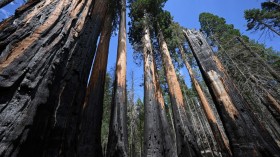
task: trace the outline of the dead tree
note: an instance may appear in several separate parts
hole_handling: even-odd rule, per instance
[[[229,144],[227,138],[223,133],[222,129],[218,124],[217,119],[206,97],[203,91],[195,77],[195,76],[190,65],[187,60],[184,49],[182,45],[180,45],[179,48],[181,55],[184,61],[186,67],[188,71],[192,82],[194,86],[202,105],[209,124],[212,130],[217,143],[221,147],[221,151],[224,157],[225,156],[230,156],[232,155]]]
[[[226,131],[228,137],[230,142],[231,149],[233,153],[233,156],[279,156],[279,148],[271,137],[268,133],[259,122],[250,110],[247,103],[231,80],[227,75],[220,62],[214,56],[211,48],[204,37],[200,32],[188,30],[189,31],[184,31],[186,37],[188,41],[196,60],[203,75],[203,77],[210,91],[219,113]]]

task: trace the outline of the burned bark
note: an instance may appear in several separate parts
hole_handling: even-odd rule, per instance
[[[167,45],[165,41],[162,33],[160,29],[158,29],[158,42],[160,46],[161,55],[163,62],[167,83],[168,83],[170,98],[172,106],[173,115],[176,135],[177,148],[177,152],[179,157],[188,156],[200,156],[200,152],[199,151],[198,146],[191,133],[190,128],[188,128],[188,124],[186,112],[184,108],[183,96],[182,93],[172,62],[168,49]]]
[[[88,156],[90,155],[85,153],[91,153],[92,156],[102,156],[101,137],[101,130],[103,110],[104,89],[105,81],[107,64],[109,49],[109,45],[111,36],[112,28],[112,14],[108,11],[105,19],[98,46],[93,67],[92,66],[92,70],[89,83],[83,108],[85,110],[81,125],[82,129],[80,130],[88,130],[87,135],[83,136],[86,138],[89,138],[90,140],[86,142],[85,147],[84,144],[79,149],[83,154],[80,156]],[[89,150],[86,149],[91,149]]]
[[[154,60],[155,65],[154,67],[155,75],[156,93],[156,99],[158,106],[158,110],[160,118],[160,123],[162,132],[163,142],[163,146],[164,156],[167,157],[174,157],[178,156],[177,153],[175,140],[172,139],[171,127],[169,124],[167,117],[165,108],[164,99],[162,93],[162,92],[159,81],[158,80],[158,76],[157,72],[155,58]]]
[[[185,34],[190,46],[197,61],[206,83],[210,91],[217,108],[220,116],[225,128],[227,135],[229,139],[232,152],[234,156],[279,156],[279,148],[268,133],[259,122],[250,110],[247,103],[241,95],[236,87],[227,75],[221,64],[215,60],[211,47],[207,43],[205,39],[201,33],[197,31],[192,31],[188,30]]]
[[[181,44],[179,47],[179,48],[181,55],[184,61],[186,67],[188,71],[192,82],[194,86],[202,105],[209,124],[214,135],[216,141],[220,147],[221,148],[221,152],[223,155],[224,156],[230,156],[232,155],[228,141],[227,137],[223,133],[222,129],[218,124],[217,119],[207,99],[198,82],[196,79],[191,67],[187,60],[184,49]]]
[[[45,0],[41,1],[31,1],[17,10],[21,13],[8,19],[0,24],[1,33],[0,34],[0,100],[0,157],[19,156],[77,156],[77,149],[79,117],[83,100],[84,100],[87,82],[91,63],[94,55],[95,47],[103,20],[104,7],[97,7],[99,3],[104,4],[103,0],[92,1],[76,0],[71,1],[67,0]],[[81,130],[81,132],[87,132],[87,130]]]
[[[127,112],[126,89],[126,0],[121,0],[120,17],[119,35],[118,40],[118,50],[117,55],[116,68],[114,88],[113,103],[112,101],[111,116],[110,127],[109,134],[107,150],[107,157],[128,157],[128,146],[127,123]]]
[[[154,66],[153,53],[151,41],[150,36],[150,32],[148,27],[147,18],[148,17],[144,16],[145,20],[144,28],[143,29],[143,33],[144,35],[142,39],[143,46],[144,66],[144,111],[145,115],[144,124],[144,156],[146,157],[155,156],[159,157],[163,157],[163,147],[162,145],[163,141],[161,131],[160,120],[160,116],[158,110],[158,104],[156,98],[156,87]]]

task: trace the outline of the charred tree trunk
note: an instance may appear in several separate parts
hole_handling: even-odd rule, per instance
[[[85,108],[87,112],[84,112],[84,118],[82,122],[82,130],[86,129],[87,130],[91,130],[85,137],[90,139],[85,146],[80,147],[80,152],[81,156],[90,156],[90,154],[86,154],[92,152],[91,156],[102,156],[101,137],[101,127],[102,123],[103,107],[104,89],[106,72],[110,41],[112,29],[112,13],[107,12],[100,38],[95,59],[90,78],[90,81],[87,90],[85,102],[83,108]],[[91,128],[85,128],[89,126]]]
[[[148,157],[152,156],[161,157],[163,156],[163,147],[162,145],[163,141],[161,131],[160,120],[160,116],[158,110],[158,103],[156,99],[156,87],[154,65],[152,45],[151,43],[150,34],[149,27],[148,29],[147,14],[143,17],[147,19],[145,19],[144,29],[143,31],[144,35],[142,39],[143,46],[144,66],[144,111],[145,115],[144,124],[144,157]]]
[[[16,15],[4,21],[0,25],[0,90],[0,157],[21,156],[50,156],[54,157],[59,156],[77,156],[77,147],[79,122],[78,118],[82,109],[82,105],[85,95],[88,77],[95,50],[97,40],[104,19],[106,7],[106,1],[102,0],[90,1],[71,0],[54,0],[52,1],[44,0],[42,1],[31,1],[26,4],[17,10]],[[81,130],[81,132],[86,132],[90,130]]]
[[[164,156],[167,157],[174,157],[178,156],[177,154],[176,145],[175,141],[172,138],[171,127],[169,124],[167,117],[165,108],[164,99],[162,93],[162,92],[159,81],[158,80],[158,76],[157,72],[155,58],[154,60],[155,65],[154,68],[155,74],[156,92],[156,98],[158,105],[159,113],[160,117],[160,121],[162,132],[162,137],[164,138],[163,142]]]
[[[127,121],[127,110],[126,87],[126,0],[121,0],[120,17],[119,31],[118,44],[118,48],[116,66],[115,80],[114,89],[114,96],[112,104],[111,117],[110,127],[109,134],[107,152],[108,157],[128,157],[128,144]]]
[[[216,141],[220,147],[221,148],[221,152],[223,155],[224,156],[230,156],[232,155],[228,141],[226,135],[224,135],[222,129],[218,124],[217,119],[207,99],[198,82],[196,79],[191,67],[187,60],[184,49],[181,44],[179,47],[179,48],[181,55],[184,61],[186,67],[189,73],[191,80],[194,85],[196,91],[200,100],[204,111],[206,116],[214,135]]]
[[[190,128],[188,128],[188,124],[186,112],[184,108],[184,105],[182,92],[175,72],[169,52],[165,41],[162,33],[160,29],[158,29],[158,40],[160,47],[161,54],[165,71],[166,79],[168,84],[171,103],[172,107],[174,122],[176,134],[177,148],[177,152],[179,157],[188,156],[200,156],[200,154],[197,143],[196,142],[191,133]]]
[[[4,7],[10,3],[14,1],[15,0],[0,0],[0,9]]]
[[[279,156],[279,148],[271,137],[268,133],[259,122],[250,110],[247,103],[243,98],[224,70],[222,65],[213,57],[213,53],[211,48],[201,33],[197,31],[192,31],[188,30],[185,34],[190,46],[197,61],[206,83],[216,104],[218,110],[226,131],[227,135],[229,139],[232,152],[234,156]]]

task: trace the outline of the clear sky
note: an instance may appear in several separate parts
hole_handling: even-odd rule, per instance
[[[280,51],[280,36],[272,36],[271,39],[265,38],[264,36],[260,37],[262,33],[258,32],[253,33],[246,31],[246,21],[243,16],[245,9],[260,8],[260,4],[265,0],[169,0],[166,4],[165,9],[171,12],[173,16],[175,21],[180,23],[183,26],[189,28],[194,28],[199,29],[200,25],[198,21],[199,14],[203,12],[209,12],[219,16],[225,18],[228,24],[232,24],[244,34],[257,41],[266,44],[269,48],[270,46],[279,51]],[[135,77],[135,94],[136,100],[138,97],[142,99],[144,94],[143,89],[140,85],[143,81],[143,66],[138,66],[133,62],[132,49],[131,45],[127,41],[127,80],[128,88],[130,88],[131,80],[131,71],[134,71]],[[111,40],[109,57],[108,62],[108,70],[115,66],[117,49],[117,36],[113,36]],[[4,19],[13,14],[14,10],[23,3],[23,0],[15,0],[14,2],[0,10],[0,19]],[[190,85],[188,74],[185,68],[180,71],[186,78],[187,85]]]

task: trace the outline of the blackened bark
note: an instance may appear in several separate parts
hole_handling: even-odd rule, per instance
[[[190,46],[197,61],[206,83],[210,91],[217,108],[220,116],[225,128],[228,137],[230,142],[231,149],[233,153],[233,156],[279,156],[279,148],[271,137],[268,133],[259,122],[250,110],[247,103],[237,89],[231,80],[227,75],[221,64],[213,54],[212,50],[203,36],[200,32],[188,30],[185,34]]]
[[[200,154],[197,143],[193,137],[191,133],[190,128],[188,128],[189,124],[188,124],[186,112],[184,108],[184,104],[182,92],[177,78],[176,74],[168,49],[167,45],[165,41],[162,33],[160,29],[158,29],[158,40],[160,47],[161,54],[161,58],[162,58],[165,71],[165,74],[169,89],[170,98],[172,106],[173,115],[176,134],[177,148],[177,152],[179,157],[190,156],[200,156]]]
[[[107,63],[109,50],[109,45],[111,36],[112,28],[112,14],[108,10],[107,13],[102,30],[95,58],[94,65],[93,65],[89,83],[83,108],[87,112],[83,112],[84,116],[82,120],[82,126],[83,126],[82,130],[88,130],[87,134],[83,137],[90,139],[80,147],[79,146],[80,156],[102,156],[101,139],[101,130],[103,110],[104,88],[105,83]]]
[[[144,157],[156,156],[157,157],[163,157],[163,145],[162,147],[163,140],[161,132],[160,119],[159,113],[158,110],[158,105],[156,99],[156,88],[154,66],[153,53],[151,41],[150,36],[150,32],[148,26],[147,19],[145,19],[145,22],[143,32],[144,35],[142,39],[143,46],[144,66],[144,111],[145,115],[144,122]],[[146,16],[143,18],[147,18]]]
[[[158,74],[157,72],[155,58],[154,61],[155,66],[154,66],[156,90],[156,99],[157,101],[160,119],[160,122],[163,140],[163,146],[164,156],[167,157],[174,157],[178,156],[177,153],[176,145],[175,141],[172,136],[171,129],[171,127],[168,122],[165,108],[164,99],[162,93],[162,92],[159,81],[158,80]]]
[[[128,145],[127,122],[127,111],[126,88],[126,0],[121,0],[120,17],[119,35],[118,40],[118,47],[116,67],[115,80],[114,88],[114,92],[111,111],[111,117],[109,134],[107,150],[107,157],[128,157]]]
[[[216,141],[220,147],[221,149],[221,153],[222,153],[224,157],[227,156],[232,156],[232,155],[229,144],[227,138],[223,133],[222,129],[218,124],[217,118],[216,117],[205,95],[197,80],[196,79],[191,67],[187,60],[184,49],[182,45],[180,45],[179,48],[181,55],[184,61],[186,67],[188,71],[192,82],[194,86],[200,100],[203,107],[204,112],[207,118],[208,122],[209,123],[213,133]]]
[[[0,24],[0,53],[1,57],[0,66],[0,142],[0,157],[21,156],[77,156],[78,131],[79,117],[85,94],[88,76],[90,67],[94,54],[96,42],[98,37],[104,16],[100,10],[105,8],[99,7],[93,9],[95,1],[91,0],[87,1],[81,0],[60,0],[44,1],[31,1],[19,9],[16,15]],[[88,130],[81,130],[82,133]]]

